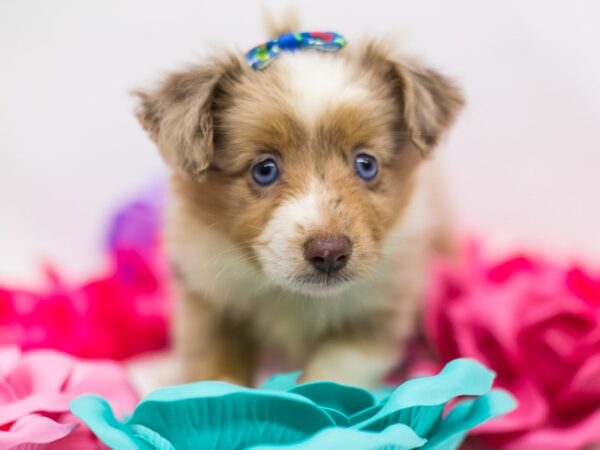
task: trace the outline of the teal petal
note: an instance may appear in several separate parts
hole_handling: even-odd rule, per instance
[[[337,411],[346,416],[351,416],[375,405],[375,399],[371,393],[361,388],[330,382],[312,382],[296,386],[288,391],[289,392],[301,395],[311,400],[320,406],[329,408]]]
[[[320,408],[328,414],[335,423],[336,426],[345,428],[351,425],[349,418],[345,415],[334,409],[329,408],[325,407]]]
[[[491,419],[505,414],[515,409],[517,404],[513,396],[502,389],[495,389],[490,392],[473,400],[466,400],[461,402],[452,409],[449,413],[428,436],[428,442],[424,449],[431,450],[436,449],[453,450],[459,446],[469,430]],[[455,443],[451,446],[451,442]]]
[[[453,398],[467,395],[472,396],[482,395],[488,392],[491,388],[495,374],[476,361],[469,359],[457,359],[447,364],[438,375],[413,379],[406,382],[399,386],[375,415],[361,422],[356,423],[353,427],[365,430],[382,430],[393,423],[405,423],[421,436],[425,436],[439,421],[446,403]]]
[[[361,388],[349,386],[327,381],[319,382],[312,382],[300,385],[297,383],[302,372],[291,372],[293,373],[275,375],[262,385],[260,389],[283,391],[300,395],[314,402],[330,415],[335,422],[337,426],[346,427],[351,425],[350,416],[361,413],[364,409],[370,409],[376,407],[374,396],[369,392]]]
[[[380,403],[386,401],[391,395],[397,387],[398,386],[387,386],[387,385],[378,388],[371,392],[375,399],[377,403]]]
[[[255,390],[219,382],[203,382],[158,390],[146,397],[138,406],[129,420],[123,424],[109,417],[104,426],[93,430],[99,438],[113,448],[170,450],[174,448],[178,450],[193,449],[244,449],[252,445],[270,443],[288,444],[301,441],[323,429],[335,426],[335,422],[330,416],[311,401],[299,395],[283,392]],[[87,423],[90,419],[89,410],[94,408],[98,399],[87,396],[78,399],[74,413]],[[115,434],[130,447],[112,445]]]
[[[157,448],[155,447],[146,445],[143,441],[137,438],[129,429],[116,419],[110,406],[107,401],[96,395],[85,395],[76,398],[70,402],[70,408],[72,413],[83,421],[92,431],[97,436],[108,446],[113,449],[132,450],[151,450]]]
[[[266,390],[272,390],[285,391],[289,390],[293,388],[297,385],[302,372],[298,371],[289,373],[279,374],[270,377],[261,387],[261,389]]]
[[[352,425],[356,425],[367,420],[372,417],[380,411],[385,403],[384,402],[373,406],[363,411],[358,412],[349,418],[350,424]]]
[[[283,447],[264,445],[253,447],[248,450],[270,450],[280,448],[284,448],[287,450],[316,450],[333,449],[356,450],[408,450],[420,448],[426,443],[426,440],[419,437],[408,427],[402,424],[397,424],[389,427],[380,433],[376,433],[349,429],[328,429],[321,432],[312,438],[304,442]]]
[[[141,425],[136,425],[131,425],[131,429],[136,437],[141,440],[142,440],[147,444],[153,449],[160,450],[176,450],[173,444],[153,430]]]
[[[440,421],[445,405],[437,405],[435,406],[423,406],[400,409],[388,414],[377,417],[378,413],[372,418],[365,421],[369,424],[365,426],[355,425],[352,427],[372,431],[380,431],[395,423],[403,423],[410,427],[421,437],[426,437],[433,427]]]
[[[327,427],[334,426],[335,423],[328,414],[312,402],[298,395],[283,392],[255,390],[218,382],[205,382],[159,390],[147,397],[136,409],[130,421],[150,428],[171,442],[176,449],[198,448],[200,444],[207,449],[241,449],[261,443],[294,443],[306,438]],[[240,433],[240,429],[244,429],[245,433]]]

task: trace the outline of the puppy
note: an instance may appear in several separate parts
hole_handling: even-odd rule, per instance
[[[307,49],[283,54],[264,70],[253,70],[241,54],[228,53],[168,76],[155,91],[141,93],[138,117],[172,170],[170,201],[165,236],[179,295],[173,333],[185,380],[220,379],[251,385],[264,352],[282,352],[290,365],[303,368],[303,381],[326,379],[369,387],[377,384],[381,376],[402,358],[402,344],[413,330],[427,262],[436,246],[447,246],[447,224],[427,159],[463,104],[461,92],[449,79],[411,59],[398,57],[379,41],[352,43],[335,53]],[[272,30],[271,37],[298,30],[285,25]]]

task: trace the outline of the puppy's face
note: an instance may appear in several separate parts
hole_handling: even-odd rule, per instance
[[[285,54],[263,71],[253,71],[235,56],[173,75],[153,95],[144,94],[140,118],[157,143],[163,156],[177,171],[174,177],[177,193],[187,198],[203,221],[221,230],[271,282],[315,296],[332,294],[371,276],[382,256],[382,248],[389,233],[400,217],[410,197],[415,171],[424,155],[428,154],[463,102],[460,94],[446,79],[433,71],[395,61],[374,44],[361,49],[335,54],[308,52]]]

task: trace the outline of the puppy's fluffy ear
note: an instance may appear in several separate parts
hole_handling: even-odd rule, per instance
[[[403,114],[403,125],[409,134],[412,141],[424,156],[428,156],[435,147],[442,135],[453,123],[457,115],[464,105],[464,98],[462,92],[450,79],[438,72],[421,64],[414,60],[395,57],[385,44],[377,43],[371,43],[363,48],[362,57],[362,62],[374,68],[378,74],[385,77],[385,81],[391,85],[393,91],[401,103],[401,110]]]
[[[435,70],[416,65],[411,65],[399,63],[397,69],[404,83],[404,111],[406,123],[413,141],[420,150],[426,155],[436,146],[441,136],[453,123],[458,113],[464,105],[464,98],[460,89],[449,79]]]
[[[152,92],[134,92],[142,100],[136,114],[139,121],[157,145],[164,160],[173,168],[190,177],[197,177],[205,171],[213,160],[214,113],[219,101],[226,90],[225,84],[230,83],[244,69],[238,57],[229,54],[225,59],[214,59],[203,65],[194,66],[169,76]]]

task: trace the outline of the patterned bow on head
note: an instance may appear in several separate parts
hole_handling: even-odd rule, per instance
[[[294,33],[284,34],[273,40],[267,42],[252,49],[246,53],[246,57],[252,68],[260,70],[266,67],[280,55],[282,51],[294,51],[309,48],[325,51],[338,51],[348,43],[342,35],[331,32],[302,32],[300,33]]]

